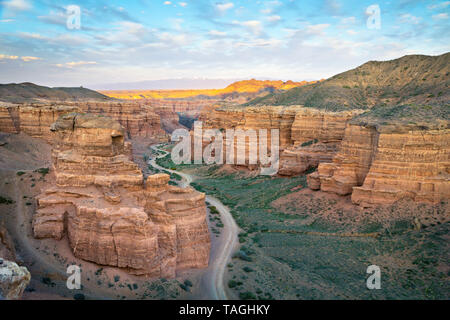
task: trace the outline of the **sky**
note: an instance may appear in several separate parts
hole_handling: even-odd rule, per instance
[[[194,0],[170,1],[160,0],[96,1],[0,0],[0,83],[29,82],[51,86],[78,86],[93,87],[102,85],[164,79],[274,79],[299,81],[322,79],[356,67],[370,60],[389,60],[408,54],[438,55],[450,51],[450,1],[428,1],[406,0],[391,1],[363,0],[276,0],[262,1],[240,0]]]

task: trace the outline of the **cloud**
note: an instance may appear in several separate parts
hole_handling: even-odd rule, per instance
[[[217,3],[216,6],[217,10],[222,13],[224,13],[228,10],[233,8],[234,6],[235,5],[231,2],[227,2],[229,3]]]
[[[231,22],[235,25],[239,25],[245,27],[247,30],[255,35],[258,35],[262,33],[263,29],[261,22],[257,20],[251,20],[242,22],[238,21],[234,20],[236,21]]]
[[[30,56],[26,56],[18,57],[20,56],[10,55],[0,54],[0,60],[16,60],[20,59],[25,62],[33,61],[36,60],[40,60],[41,58]]]
[[[173,3],[170,1],[166,1],[165,0],[164,5],[170,5]]]
[[[22,60],[26,62],[37,60],[40,60],[41,58],[30,56],[25,56],[21,57]]]
[[[448,19],[448,13],[441,13],[439,14],[433,15],[432,18],[436,20],[443,20]]]
[[[179,2],[178,4],[182,7],[186,7],[188,4],[185,2]]]
[[[443,9],[450,5],[450,1],[446,1],[438,4],[433,5],[429,5],[428,8],[429,9],[433,10],[434,9]]]
[[[277,22],[281,20],[281,17],[278,15],[274,15],[267,17],[267,20],[270,22]]]
[[[3,6],[7,9],[15,12],[24,11],[28,10],[32,8],[32,5],[26,0],[11,0],[3,2]]]
[[[422,18],[414,16],[415,15],[407,14],[403,14],[399,17],[399,21],[402,23],[418,24],[421,22]]]
[[[14,56],[10,55],[0,54],[0,60],[15,60],[19,58],[18,56]]]
[[[212,30],[208,32],[209,35],[217,37],[223,37],[227,35],[227,32],[224,32],[216,30]]]
[[[62,67],[68,68],[72,68],[87,65],[94,65],[98,63],[94,61],[72,61],[74,62],[69,62],[62,64],[56,64],[57,68],[58,67],[64,68]]]

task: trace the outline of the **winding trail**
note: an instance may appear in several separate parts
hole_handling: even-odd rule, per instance
[[[232,216],[229,209],[225,206],[216,198],[206,194],[206,201],[217,208],[221,216],[224,227],[220,238],[220,242],[217,246],[216,250],[211,254],[209,267],[205,272],[202,278],[202,285],[207,291],[205,294],[207,299],[220,300],[228,300],[224,286],[224,275],[226,266],[237,244],[238,233],[239,229]],[[164,170],[168,172],[177,174],[183,178],[179,185],[182,187],[188,187],[194,181],[194,177],[188,174],[182,172],[170,170],[160,166],[156,163],[156,159],[165,157],[168,153],[167,151],[157,148],[161,145],[153,145],[151,149],[162,154],[149,160],[148,164],[160,170]]]

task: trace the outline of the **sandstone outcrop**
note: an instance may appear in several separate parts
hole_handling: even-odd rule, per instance
[[[109,118],[90,115],[70,114],[61,117],[52,127],[56,137],[56,143],[54,149],[54,169],[56,177],[56,186],[47,190],[37,198],[38,209],[33,219],[33,231],[36,238],[48,238],[63,239],[66,235],[75,256],[98,264],[119,267],[127,270],[132,274],[156,277],[175,277],[178,270],[207,267],[209,259],[210,241],[206,219],[205,195],[190,188],[184,189],[168,185],[169,176],[162,174],[148,177],[146,183],[138,167],[130,159],[131,148],[125,140],[126,132],[117,122]]]
[[[19,109],[20,132],[25,133],[32,137],[41,138],[50,143],[53,141],[50,129],[51,124],[55,122],[59,117],[61,115],[72,112],[78,111],[78,107],[56,105],[42,106],[20,106]]]
[[[279,150],[283,150],[292,144],[291,135],[291,127],[295,117],[297,106],[287,108],[281,107],[265,107],[261,108],[255,107],[248,108],[234,107],[221,108],[218,106],[203,109],[200,119],[198,120],[202,122],[204,134],[206,129],[213,129],[220,130],[223,135],[223,151],[224,163],[226,160],[227,147],[234,146],[235,162],[253,168],[257,168],[258,166],[249,164],[249,151],[252,147],[259,155],[259,148],[258,144],[260,132],[259,130],[265,130],[267,135],[266,139],[268,154],[270,157],[271,149],[271,129],[277,129],[279,133]],[[227,129],[241,130],[246,131],[252,129],[256,136],[256,145],[252,145],[249,138],[240,141],[235,137],[232,141],[228,141],[226,131]],[[203,148],[212,142],[203,136]],[[245,150],[245,153],[238,151]],[[201,137],[196,138],[201,140]]]
[[[14,105],[13,105],[3,104],[5,105],[0,105],[0,131],[8,133],[19,133],[20,131],[19,117],[18,110],[19,110],[18,106]]]
[[[161,126],[160,116],[154,112],[150,106],[142,105],[136,102],[130,103],[110,101],[108,102],[87,102],[67,102],[63,105],[59,105],[54,103],[38,104],[27,104],[15,106],[6,105],[0,106],[0,131],[12,133],[17,133],[22,132],[34,137],[41,138],[51,143],[53,139],[49,129],[51,124],[55,122],[61,115],[73,112],[84,112],[99,115],[108,116],[118,121],[125,129],[127,138],[142,137],[150,139],[157,142],[162,141],[167,141],[168,137]]]
[[[26,267],[19,267],[15,262],[7,261],[0,257],[0,300],[4,299],[9,300],[17,300],[21,298],[25,289],[31,280],[31,276]]]
[[[297,111],[291,130],[291,138],[293,146],[286,148],[280,157],[280,167],[279,174],[289,176],[303,173],[311,168],[317,167],[320,163],[331,162],[344,136],[346,124],[353,116],[362,112],[359,110],[340,112],[330,112],[308,108],[302,108]]]
[[[445,124],[439,128],[424,129],[419,127],[409,128],[405,126],[365,126],[351,123],[347,126],[340,150],[336,155],[331,163],[323,163],[319,165],[318,171],[308,176],[308,183],[311,189],[332,192],[342,195],[352,194],[352,201],[356,204],[367,206],[378,204],[390,204],[403,198],[410,198],[419,202],[435,203],[450,197],[450,131]]]

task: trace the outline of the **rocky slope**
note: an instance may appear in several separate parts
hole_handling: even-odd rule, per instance
[[[0,300],[4,299],[9,300],[17,300],[21,298],[32,277],[26,267],[20,267],[16,262],[16,255],[14,245],[8,233],[4,227],[0,225]]]
[[[35,237],[61,239],[66,235],[75,256],[100,264],[124,268],[133,274],[160,277],[175,277],[177,271],[185,269],[207,267],[209,258],[210,240],[206,220],[205,195],[189,188],[183,189],[167,185],[170,177],[163,174],[151,176],[145,181],[137,166],[130,160],[131,152],[129,143],[125,141],[125,130],[115,121],[109,118],[75,113],[60,117],[52,127],[57,140],[54,150],[54,169],[56,177],[56,183],[54,187],[42,193],[37,199],[38,209],[33,219],[33,230]]]
[[[389,61],[370,61],[359,67],[335,76],[319,83],[291,89],[286,92],[270,94],[264,97],[255,99],[247,104],[251,105],[259,104],[268,105],[302,105],[309,107],[332,110],[365,109],[375,106],[392,106],[412,103],[432,105],[442,105],[449,101],[450,97],[450,52],[439,56],[412,55]]]
[[[35,103],[53,101],[61,102],[66,101],[81,101],[96,100],[98,101],[113,100],[113,99],[95,91],[80,87],[76,88],[65,88],[61,87],[57,88],[51,88],[30,83],[22,83],[18,84],[12,83],[10,84],[0,84],[0,101],[16,103]]]

